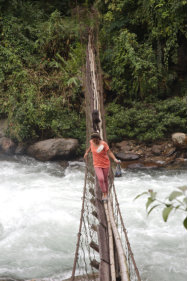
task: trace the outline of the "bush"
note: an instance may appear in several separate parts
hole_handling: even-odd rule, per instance
[[[164,101],[160,101],[156,103],[145,104],[141,103],[133,103],[131,108],[126,108],[118,104],[112,103],[109,104],[106,109],[106,116],[107,134],[109,142],[115,141],[119,141],[125,138],[133,138],[142,141],[153,141],[159,139],[163,139],[169,137],[172,132],[179,131],[186,132],[186,99],[175,97],[177,98],[169,99]]]

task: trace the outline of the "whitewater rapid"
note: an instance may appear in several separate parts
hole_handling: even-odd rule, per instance
[[[81,201],[84,178],[84,162],[69,162],[68,168],[62,168],[59,164],[50,162],[42,163],[27,157],[15,157],[8,159],[0,159],[0,277],[15,278],[24,280],[38,278],[44,278],[57,281],[70,276],[73,261],[80,216]],[[161,209],[155,209],[148,218],[145,209],[146,198],[141,198],[133,201],[136,195],[149,189],[157,190],[159,198],[164,198],[177,187],[186,185],[186,171],[151,170],[147,171],[123,171],[122,178],[115,178],[115,184],[121,209],[134,255],[143,281],[186,281],[186,231],[181,223],[185,215],[179,211],[170,216],[167,224],[162,221]]]

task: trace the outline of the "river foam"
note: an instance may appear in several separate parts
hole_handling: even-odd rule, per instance
[[[0,277],[8,277],[24,279],[39,278],[44,278],[52,280],[62,280],[62,278],[69,277],[73,261],[80,216],[82,191],[84,180],[84,163],[78,162],[70,162],[68,167],[64,169],[58,164],[50,162],[42,163],[27,157],[15,157],[11,159],[0,160]],[[159,197],[164,198],[175,188],[186,184],[186,171],[157,171],[123,171],[123,177],[115,179],[115,184],[122,212],[135,258],[143,280],[148,281],[186,281],[186,232],[182,225],[183,215],[179,212],[169,217],[168,223],[164,223],[161,216],[161,210],[156,210],[147,218],[145,210],[145,199],[141,198],[133,201],[134,197],[145,190],[152,189],[158,192]]]

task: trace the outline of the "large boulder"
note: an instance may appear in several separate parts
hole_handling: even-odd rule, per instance
[[[5,137],[5,134],[8,127],[8,119],[3,119],[1,120],[0,121],[0,138]]]
[[[50,139],[42,141],[40,141],[28,147],[27,152],[28,155],[33,157],[41,161],[47,161],[57,159],[71,159],[75,152],[78,146],[78,140],[69,138],[65,139],[66,138],[59,138],[55,139]]]
[[[119,153],[115,153],[116,157],[121,160],[123,161],[136,160],[140,158],[140,155],[134,153],[130,153],[118,152]]]
[[[176,133],[172,134],[172,139],[174,146],[181,149],[185,149],[187,146],[187,138],[186,134],[182,133]]]
[[[3,153],[7,154],[11,154],[15,152],[16,146],[16,145],[11,139],[6,137],[2,137],[1,139],[0,137],[0,149]]]
[[[128,141],[122,141],[120,142],[115,144],[118,149],[122,151],[125,151],[130,149],[130,145],[129,145]]]

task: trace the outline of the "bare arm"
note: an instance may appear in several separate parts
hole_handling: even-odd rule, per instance
[[[120,160],[116,159],[115,155],[114,155],[110,149],[107,151],[109,157],[113,159],[115,163],[116,161],[117,164],[120,163]]]
[[[84,155],[84,159],[87,160],[88,153],[91,151],[91,145],[86,151]]]

